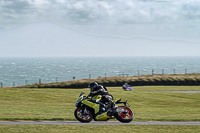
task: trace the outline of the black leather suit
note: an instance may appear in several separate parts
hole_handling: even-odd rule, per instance
[[[93,97],[97,95],[101,95],[102,97],[102,99],[104,103],[107,102],[112,106],[113,105],[113,101],[111,100],[113,100],[113,96],[110,94],[108,92],[106,88],[107,87],[101,86],[103,85],[99,85],[92,91],[94,92],[90,92],[90,94],[88,95]]]

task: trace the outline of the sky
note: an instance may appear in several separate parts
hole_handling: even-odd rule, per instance
[[[63,56],[147,56],[200,56],[200,52],[198,50],[200,47],[200,0],[0,0],[0,57],[18,57]]]

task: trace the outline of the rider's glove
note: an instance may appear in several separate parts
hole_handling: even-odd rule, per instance
[[[96,103],[96,100],[93,99],[92,102]]]
[[[88,96],[89,98],[91,95],[91,93],[89,93]]]

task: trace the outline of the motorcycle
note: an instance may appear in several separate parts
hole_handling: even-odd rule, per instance
[[[84,95],[86,93],[81,92],[75,104],[76,108],[74,112],[74,115],[77,120],[81,122],[89,123],[90,122],[94,119],[94,121],[106,121],[110,119],[115,119],[115,118],[119,121],[123,123],[127,123],[132,121],[134,117],[134,115],[132,111],[129,107],[130,107],[126,99],[125,103],[120,100],[122,99],[117,99],[113,100],[115,106],[114,108],[109,105],[107,104],[109,103],[103,103],[101,100],[101,95],[97,95],[93,97],[92,98]],[[117,106],[117,104],[124,104],[124,106]]]

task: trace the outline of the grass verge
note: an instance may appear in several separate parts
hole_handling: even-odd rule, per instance
[[[91,133],[95,132],[96,133],[100,133],[105,132],[114,133],[118,132],[123,133],[160,133],[158,132],[167,133],[180,133],[180,132],[184,133],[188,132],[195,133],[199,133],[200,128],[199,124],[198,126],[192,125],[189,126],[185,125],[121,125],[119,126],[113,125],[70,125],[0,125],[0,129],[1,133],[14,133],[18,132],[22,133],[26,132],[31,133],[41,132],[44,133],[51,133],[55,132],[64,133],[73,133],[78,132],[87,133]]]
[[[108,87],[109,92],[115,97],[122,98],[123,101],[127,99],[135,115],[134,121],[200,121],[200,108],[199,104],[200,98],[200,93],[184,93],[162,92],[163,91],[200,91],[200,86],[140,86],[138,87],[133,87],[134,91],[123,91],[121,87]],[[0,120],[75,120],[73,113],[75,109],[75,102],[78,96],[81,92],[89,93],[89,89],[54,89],[20,88],[2,88],[0,91]]]

